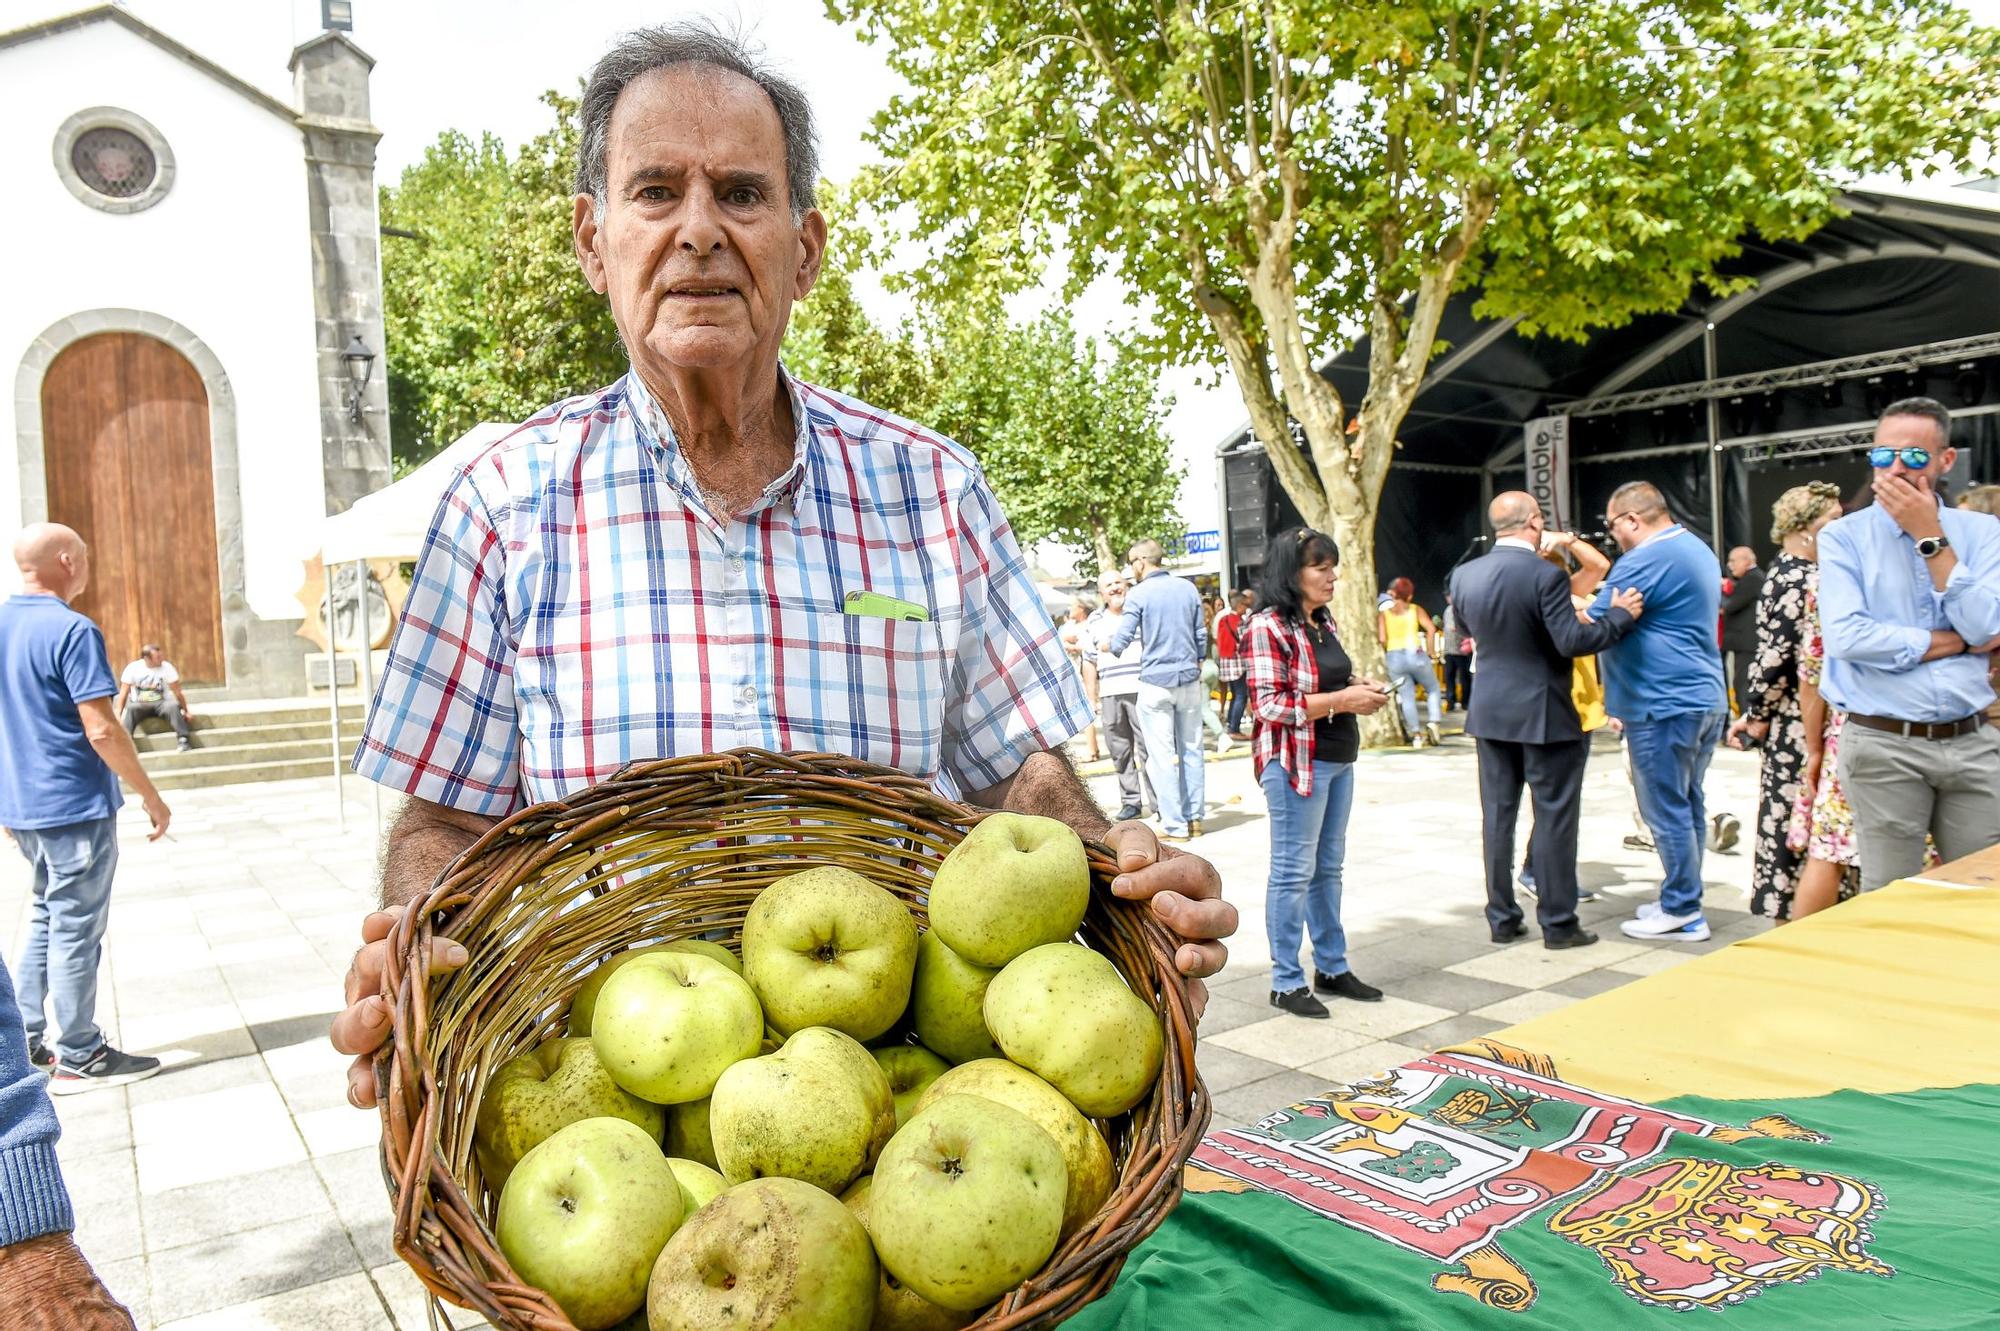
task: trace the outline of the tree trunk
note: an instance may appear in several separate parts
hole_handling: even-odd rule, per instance
[[[1331,608],[1340,633],[1341,641],[1358,675],[1376,679],[1387,679],[1386,659],[1377,635],[1377,602],[1379,583],[1375,559],[1374,538],[1379,492],[1351,488],[1346,501],[1332,504],[1331,531],[1341,553],[1340,574]],[[1404,742],[1399,713],[1393,702],[1376,713],[1358,718],[1363,747],[1380,747]]]
[[[1093,546],[1099,573],[1103,574],[1115,571],[1117,567],[1117,561],[1110,544],[1107,526],[1096,513],[1092,512],[1089,518],[1093,541]]]

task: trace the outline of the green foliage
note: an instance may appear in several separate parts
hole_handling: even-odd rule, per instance
[[[417,465],[482,420],[521,420],[551,402],[609,384],[628,366],[607,303],[585,283],[573,252],[570,178],[575,158],[574,100],[548,93],[558,123],[509,160],[503,145],[490,134],[477,143],[448,130],[394,186],[381,190],[382,225],[415,233],[415,238],[388,234],[384,237],[384,296],[392,437],[399,472]]]

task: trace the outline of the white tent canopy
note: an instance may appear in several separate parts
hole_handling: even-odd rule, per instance
[[[321,533],[321,556],[327,567],[370,558],[416,559],[443,494],[454,474],[486,446],[518,427],[512,423],[482,422],[403,479],[357,500],[348,510],[325,519]]]

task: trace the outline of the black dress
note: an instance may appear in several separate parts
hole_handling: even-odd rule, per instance
[[[1805,768],[1805,736],[1799,697],[1799,669],[1807,596],[1818,580],[1815,562],[1782,552],[1771,568],[1756,606],[1757,649],[1749,671],[1747,697],[1741,700],[1745,714],[1770,725],[1763,744],[1759,806],[1755,838],[1751,908],[1754,913],[1786,920],[1804,856],[1787,845],[1788,826]]]

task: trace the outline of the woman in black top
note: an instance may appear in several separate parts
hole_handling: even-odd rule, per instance
[[[1356,676],[1327,609],[1338,576],[1336,544],[1326,534],[1304,528],[1273,539],[1264,568],[1263,609],[1250,621],[1245,652],[1255,726],[1254,753],[1269,812],[1272,844],[1265,917],[1273,958],[1271,1004],[1295,1015],[1324,1018],[1330,1013],[1306,986],[1300,958],[1303,932],[1309,933],[1315,961],[1314,989],[1358,1001],[1380,1001],[1381,991],[1360,981],[1349,968],[1339,915],[1347,825],[1353,802],[1353,772],[1359,744],[1357,716],[1374,713],[1390,701],[1387,685]]]

